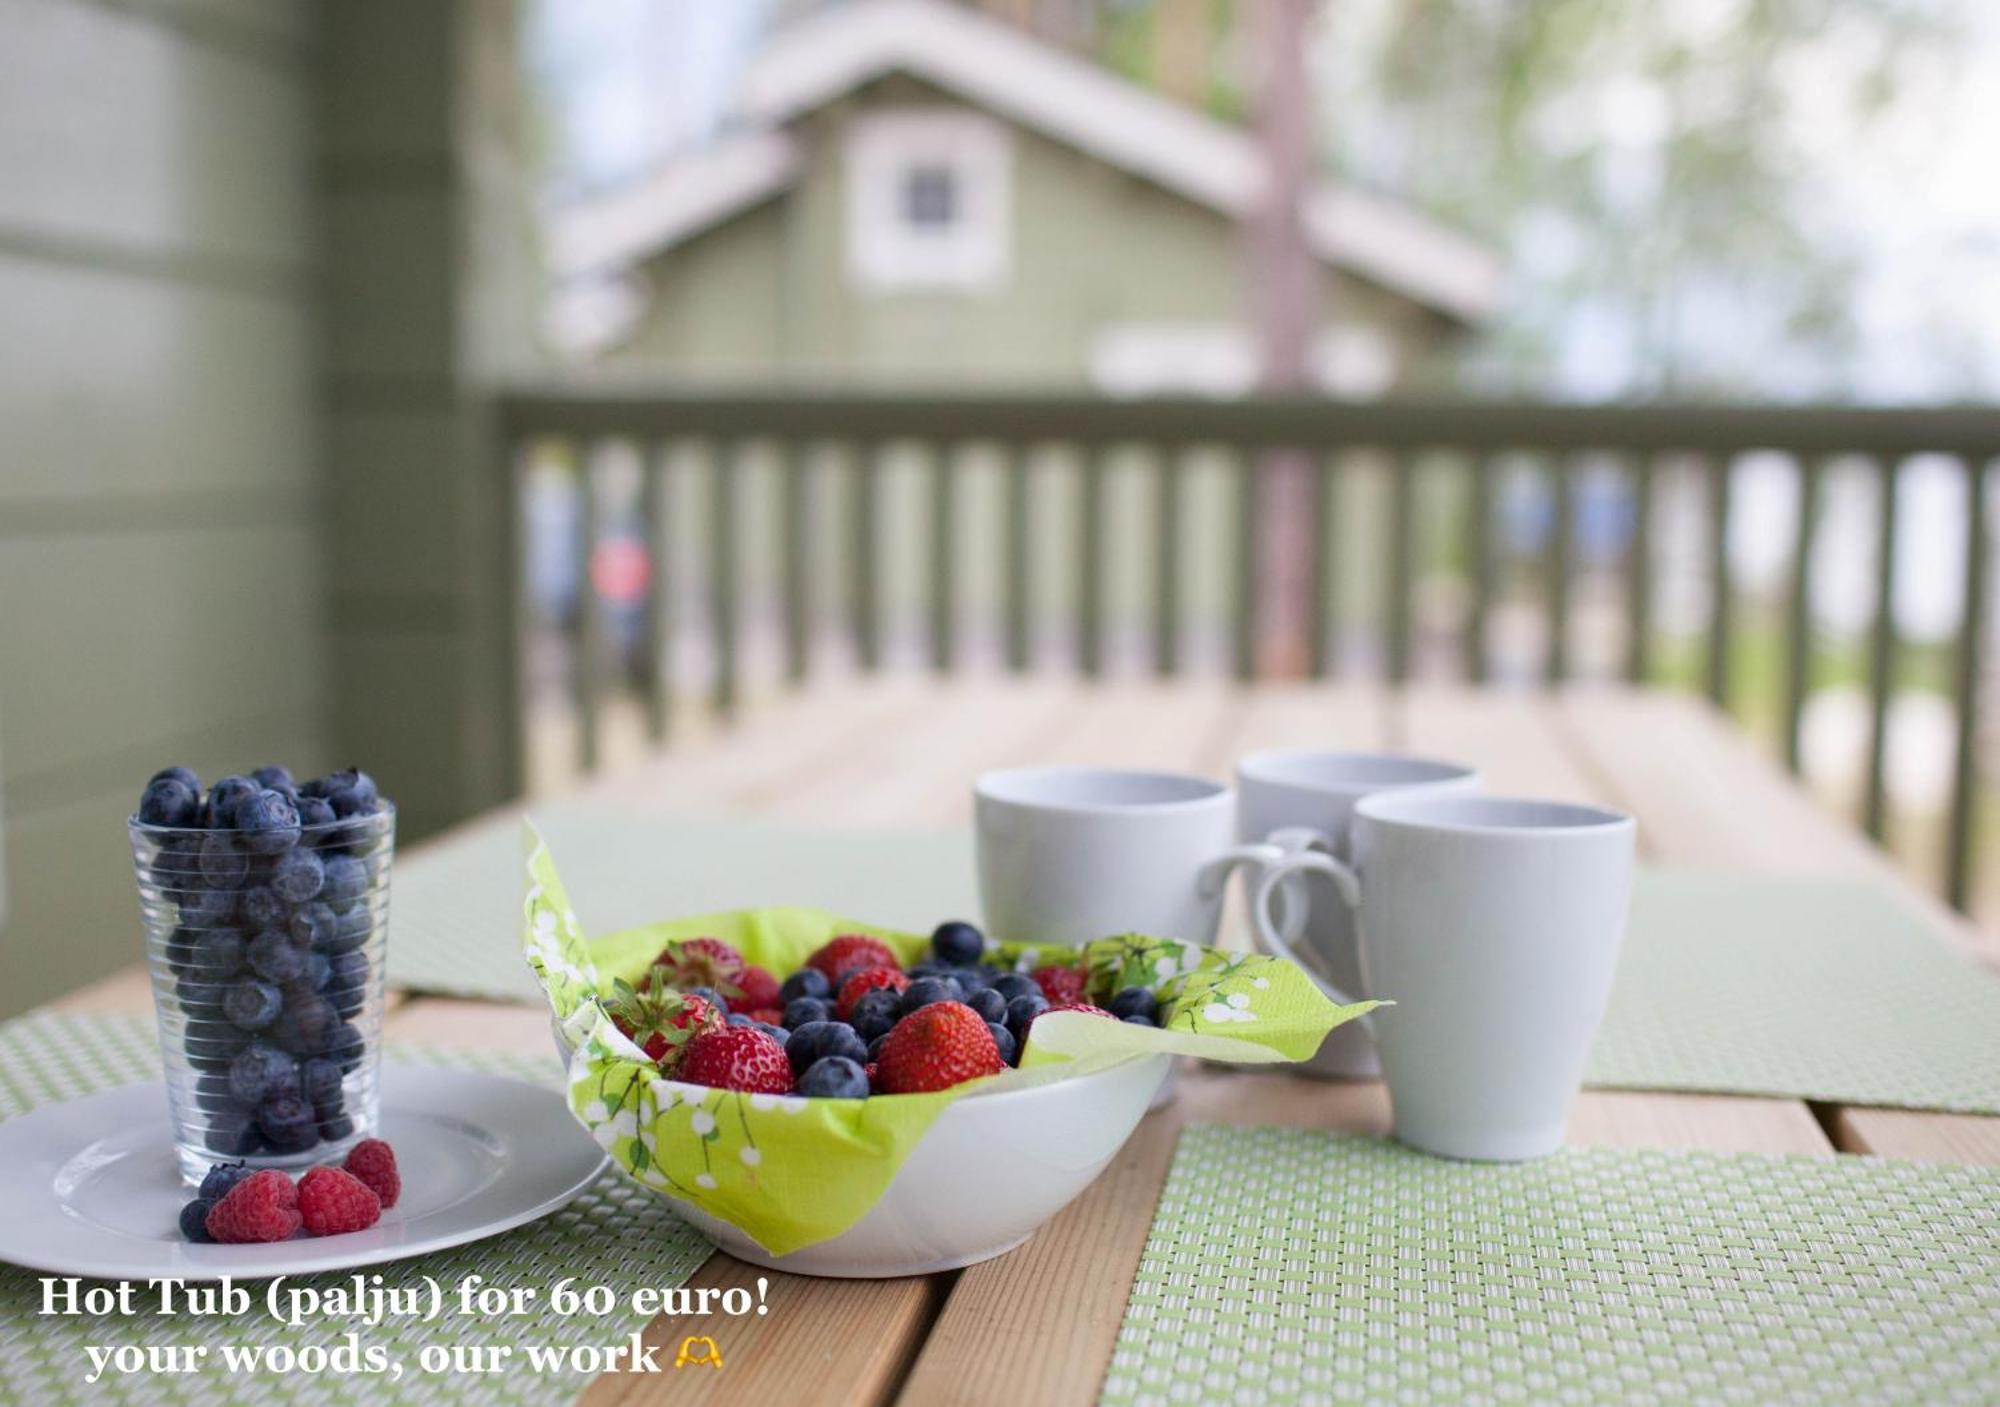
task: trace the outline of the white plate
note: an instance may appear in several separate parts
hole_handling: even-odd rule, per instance
[[[258,1245],[203,1245],[181,1240],[176,1217],[192,1193],[180,1180],[162,1083],[139,1084],[40,1109],[0,1124],[0,1259],[44,1272],[104,1278],[250,1279],[361,1267],[464,1244],[520,1226],[567,1204],[591,1182],[606,1160],[554,1091],[495,1076],[447,1069],[385,1065],[382,1070],[380,1135],[394,1147],[402,1180],[402,1196],[376,1226],[363,1232]]]

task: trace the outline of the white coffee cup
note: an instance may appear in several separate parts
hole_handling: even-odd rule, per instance
[[[1225,783],[1185,774],[1075,766],[1038,766],[987,772],[975,783],[975,828],[979,884],[987,931],[1000,940],[1071,946],[1134,931],[1211,945],[1217,934],[1226,879],[1237,865],[1276,863],[1285,854],[1276,844],[1235,844],[1235,795]]]
[[[1365,796],[1391,790],[1431,794],[1476,791],[1481,781],[1473,769],[1453,762],[1385,753],[1273,750],[1246,755],[1237,765],[1238,840],[1272,842],[1289,852],[1311,847],[1345,861],[1351,858],[1349,837],[1355,803]],[[1310,904],[1302,873],[1281,877],[1276,894],[1289,944],[1286,953],[1342,991],[1360,987],[1359,959],[1353,917],[1341,903]],[[1374,1045],[1362,1022],[1347,1022],[1331,1032],[1315,1056],[1301,1065],[1301,1072],[1333,1078],[1372,1078],[1381,1072]]]
[[[1594,806],[1474,795],[1388,793],[1366,797],[1355,805],[1351,865],[1321,852],[1299,853],[1265,870],[1252,901],[1252,917],[1263,943],[1287,953],[1288,938],[1270,914],[1286,875],[1309,871],[1332,879],[1339,901],[1358,915],[1361,990],[1395,1003],[1366,1017],[1378,1048],[1400,1141],[1449,1157],[1507,1161],[1544,1156],[1561,1145],[1568,1113],[1608,999],[1628,908],[1636,824],[1624,813]],[[1320,979],[1337,1001],[1354,999]]]

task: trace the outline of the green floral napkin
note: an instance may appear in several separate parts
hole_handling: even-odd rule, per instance
[[[1378,1003],[1335,1006],[1289,961],[1134,935],[1103,939],[1080,949],[1001,944],[987,959],[1026,971],[1052,961],[1087,960],[1093,994],[1144,985],[1161,999],[1162,1028],[1148,1028],[1082,1013],[1053,1013],[1038,1020],[1021,1068],[937,1093],[838,1100],[720,1091],[667,1078],[614,1026],[599,1004],[619,978],[635,982],[667,942],[700,936],[720,938],[775,974],[795,971],[813,950],[838,934],[866,934],[882,940],[908,964],[924,954],[929,939],[798,907],[748,910],[661,922],[587,940],[545,844],[531,826],[525,827],[527,882],[523,916],[523,945],[572,1054],[569,1071],[571,1109],[621,1168],[644,1185],[738,1227],[774,1256],[788,1254],[837,1235],[859,1221],[887,1189],[908,1153],[947,1105],[970,1094],[1071,1078],[1145,1055],[1188,1055],[1237,1064],[1303,1060],[1316,1051],[1328,1031]]]

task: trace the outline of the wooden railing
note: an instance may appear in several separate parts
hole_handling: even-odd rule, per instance
[[[1379,611],[1382,669],[1391,684],[1411,678],[1417,464],[1452,460],[1468,504],[1461,550],[1467,597],[1458,674],[1485,682],[1493,656],[1489,628],[1501,568],[1493,529],[1498,465],[1526,456],[1547,476],[1555,519],[1541,565],[1547,643],[1539,672],[1551,686],[1571,679],[1572,490],[1580,465],[1614,459],[1628,479],[1633,522],[1621,572],[1627,643],[1619,672],[1635,682],[1655,678],[1655,484],[1664,466],[1696,464],[1706,485],[1710,601],[1703,652],[1706,691],[1725,707],[1733,701],[1730,661],[1738,604],[1731,580],[1732,466],[1746,455],[1778,451],[1797,463],[1798,524],[1783,623],[1782,751],[1795,771],[1812,672],[1813,544],[1828,465],[1864,460],[1878,485],[1879,523],[1875,617],[1865,659],[1870,727],[1860,823],[1880,839],[1887,814],[1885,763],[1900,644],[1895,615],[1898,476],[1915,456],[1944,456],[1965,481],[1963,607],[1950,662],[1956,731],[1942,888],[1964,908],[1973,876],[1987,561],[1988,476],[2000,449],[2000,411],[1979,408],[1877,409],[1740,406],[1577,406],[1449,401],[1349,404],[1302,398],[1116,401],[1069,395],[698,394],[598,387],[518,389],[498,401],[497,443],[515,492],[528,457],[554,452],[589,475],[598,446],[636,446],[647,459],[641,501],[647,541],[663,551],[661,469],[652,451],[667,444],[704,446],[710,466],[706,568],[715,709],[732,710],[741,696],[740,459],[749,445],[776,446],[781,460],[780,630],[785,677],[802,681],[813,669],[808,553],[817,533],[847,533],[848,625],[863,669],[883,667],[883,468],[890,451],[917,446],[928,462],[927,652],[935,669],[955,668],[960,624],[958,450],[997,446],[1007,457],[999,521],[975,526],[1000,538],[999,629],[1010,668],[1031,666],[1031,453],[1054,444],[1074,451],[1081,480],[1073,588],[1075,667],[1088,677],[1106,670],[1106,462],[1111,453],[1142,449],[1152,467],[1151,520],[1136,528],[1154,545],[1150,592],[1151,667],[1164,676],[1183,671],[1184,547],[1191,531],[1221,534],[1233,562],[1229,653],[1238,677],[1255,677],[1255,509],[1265,451],[1304,452],[1318,468],[1308,617],[1311,673],[1333,672],[1329,483],[1358,452],[1390,461]],[[604,621],[595,591],[573,619],[575,704],[583,766],[595,766]],[[667,675],[667,576],[656,572],[640,633],[646,714],[655,737],[664,736],[673,691]],[[1221,451],[1235,464],[1232,521],[1189,523],[1184,470],[1191,455]],[[815,509],[814,479],[829,471],[852,474],[851,515],[837,524]],[[578,516],[578,562],[598,539],[593,493]],[[845,469],[825,465],[824,449],[842,451]]]

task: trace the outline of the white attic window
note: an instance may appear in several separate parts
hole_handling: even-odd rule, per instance
[[[953,109],[900,109],[865,114],[852,121],[846,136],[846,226],[848,275],[855,286],[874,291],[941,289],[971,292],[996,290],[1006,283],[1010,264],[1012,144],[1006,125],[981,115]]]

